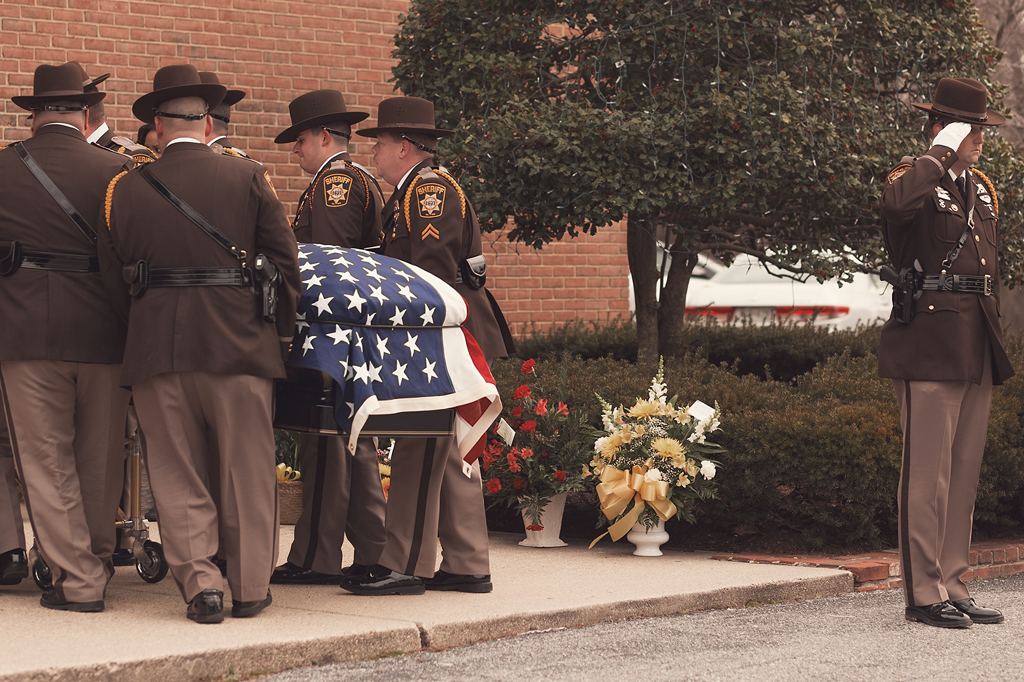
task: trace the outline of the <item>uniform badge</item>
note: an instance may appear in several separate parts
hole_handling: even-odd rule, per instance
[[[951,204],[950,207],[951,211],[956,212],[958,211],[958,206],[955,204]]]
[[[347,205],[350,193],[352,182],[352,178],[346,175],[338,174],[334,174],[324,178],[324,182],[325,202],[327,207],[341,207]]]
[[[439,240],[440,238],[439,232],[436,227],[429,223],[422,231],[421,236],[421,240],[424,240],[428,237],[432,237]]]
[[[418,204],[419,214],[421,218],[427,218],[436,217],[442,214],[445,195],[445,187],[438,184],[425,184],[416,187],[416,195]]]
[[[913,166],[910,164],[900,164],[888,173],[888,183],[892,184],[908,171]]]
[[[950,201],[951,197],[945,189],[940,186],[936,186],[935,190],[938,197],[943,200]]]

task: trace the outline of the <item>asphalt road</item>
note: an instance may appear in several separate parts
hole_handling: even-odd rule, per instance
[[[943,630],[904,620],[902,592],[894,590],[848,594],[823,599],[606,624],[575,629],[530,633],[491,642],[436,652],[427,652],[370,661],[293,670],[264,678],[275,682],[374,681],[456,681],[475,680],[521,682],[556,680],[606,682],[632,680],[754,680],[758,682],[964,679],[974,681],[1024,679],[1024,576],[973,583],[972,594],[980,604],[1003,610],[1007,621],[1000,625],[976,625],[966,630]]]

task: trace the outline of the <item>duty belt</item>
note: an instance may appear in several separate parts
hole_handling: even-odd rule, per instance
[[[98,257],[94,256],[28,251],[22,251],[20,267],[28,269],[34,269],[80,273],[99,273]]]
[[[250,286],[245,271],[237,267],[181,268],[149,268],[143,260],[125,266],[123,274],[125,281],[130,285],[129,292],[134,297],[140,297],[149,288],[216,286]]]
[[[942,274],[938,275],[922,275],[920,289],[932,291],[946,291],[964,293],[972,293],[990,296],[993,291],[992,279],[990,275],[961,275]]]

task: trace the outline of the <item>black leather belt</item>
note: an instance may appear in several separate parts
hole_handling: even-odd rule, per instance
[[[244,280],[241,269],[237,267],[229,267],[225,268],[182,268],[150,269],[148,287],[221,286],[242,286],[247,284]]]
[[[44,252],[22,251],[21,268],[81,273],[99,273],[98,257],[90,256]]]
[[[941,274],[939,275],[923,275],[921,286],[921,290],[940,291],[946,291],[964,293],[974,293],[989,296],[993,293],[992,277],[988,275],[959,275]]]

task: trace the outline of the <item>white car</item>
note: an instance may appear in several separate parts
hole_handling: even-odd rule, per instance
[[[875,275],[855,274],[852,282],[842,284],[832,280],[821,283],[812,278],[805,282],[775,276],[755,258],[741,253],[731,265],[705,278],[691,278],[686,299],[686,314],[694,316],[711,316],[725,323],[740,323],[747,320],[755,324],[767,324],[777,321],[810,321],[814,324],[835,329],[850,329],[860,324],[880,324],[889,318],[891,310],[891,289]]]

